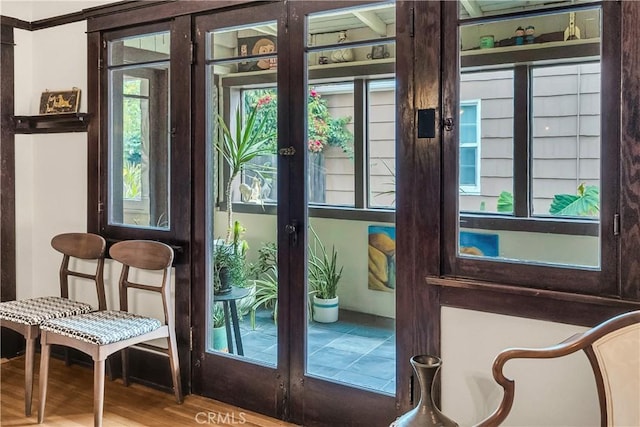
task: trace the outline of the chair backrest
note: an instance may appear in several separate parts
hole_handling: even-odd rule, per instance
[[[173,323],[169,304],[170,298],[170,287],[171,269],[175,251],[169,246],[160,242],[145,240],[129,240],[119,242],[113,245],[109,251],[111,257],[123,264],[122,270],[119,281],[120,310],[128,312],[128,288],[132,288],[161,293],[166,324],[172,327]],[[160,285],[140,284],[129,280],[130,267],[141,270],[158,271],[163,271],[162,279]]]
[[[596,375],[601,411],[602,424],[609,426],[640,426],[640,310],[620,317],[613,322],[606,322],[600,332],[601,336],[585,349]]]
[[[51,245],[54,249],[63,254],[63,258],[59,273],[60,277],[60,295],[65,298],[69,298],[69,277],[73,276],[93,281],[95,283],[98,300],[98,310],[106,310],[106,300],[104,282],[104,262],[106,246],[106,242],[104,238],[98,235],[89,233],[65,233],[54,236],[51,241]],[[94,274],[90,274],[69,269],[69,265],[71,257],[86,260],[97,260],[96,270]]]
[[[476,426],[498,426],[507,418],[513,404],[515,393],[515,382],[504,376],[503,369],[506,362],[512,359],[547,359],[565,356],[580,350],[584,351],[590,361],[595,377],[599,397],[602,426],[640,426],[640,310],[616,316],[581,334],[577,334],[553,347],[536,349],[515,348],[502,351],[496,358],[493,365],[493,377],[504,389],[503,399],[496,411]]]

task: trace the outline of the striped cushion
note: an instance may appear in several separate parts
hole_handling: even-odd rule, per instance
[[[121,341],[148,333],[160,328],[163,324],[157,319],[144,317],[121,311],[99,311],[81,315],[44,321],[40,326],[41,330],[53,332],[62,335],[78,339],[85,342],[102,345]]]
[[[47,320],[92,312],[93,308],[88,304],[77,302],[61,297],[50,296],[21,300],[4,302],[0,303],[0,319],[6,320],[28,325],[37,325]]]

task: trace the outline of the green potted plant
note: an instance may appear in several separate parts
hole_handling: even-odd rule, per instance
[[[246,283],[246,262],[245,258],[246,246],[246,242],[240,240],[240,235],[242,228],[237,220],[234,226],[233,239],[231,243],[227,244],[219,240],[214,243],[214,294],[224,294],[230,292],[232,285],[244,287]]]
[[[263,277],[255,280],[255,299],[251,313],[251,319],[252,327],[255,328],[255,311],[261,306],[272,310],[274,322],[277,322],[278,300],[278,273],[276,265],[272,265]]]
[[[338,320],[338,310],[339,298],[337,294],[338,285],[342,275],[343,267],[338,268],[337,257],[337,252],[334,245],[329,253],[317,234],[310,226],[310,229],[314,237],[313,244],[309,249],[309,284],[312,296],[312,302],[313,320],[323,323],[331,323]]]
[[[228,345],[225,327],[225,320],[224,311],[221,303],[214,303],[212,307],[211,324],[210,347],[218,351],[228,352]]]
[[[215,146],[223,156],[229,168],[229,178],[226,184],[225,195],[227,211],[227,230],[226,243],[231,243],[234,230],[232,193],[234,181],[241,172],[250,168],[261,169],[261,165],[255,165],[250,162],[258,156],[272,153],[270,142],[275,134],[265,129],[268,120],[258,117],[258,110],[262,105],[258,103],[249,110],[245,122],[243,119],[240,107],[237,108],[235,115],[235,126],[233,134],[221,115],[217,116],[220,130],[218,142]]]

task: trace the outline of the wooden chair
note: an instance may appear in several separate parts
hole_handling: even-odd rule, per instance
[[[23,335],[26,339],[25,362],[25,416],[31,416],[34,365],[36,341],[40,333],[40,325],[43,321],[94,311],[90,304],[69,300],[69,276],[90,280],[95,283],[98,300],[98,310],[106,310],[106,301],[103,277],[106,242],[101,236],[85,233],[67,233],[54,236],[51,242],[52,247],[63,255],[59,276],[60,286],[60,297],[53,296],[32,298],[23,300],[11,301],[0,303],[0,326],[9,328]],[[83,260],[97,260],[95,273],[91,274],[70,270],[69,265],[71,257]]]
[[[553,347],[537,349],[514,348],[502,351],[496,358],[493,365],[493,377],[504,389],[503,399],[497,410],[477,426],[499,426],[507,417],[512,407],[515,393],[515,382],[503,375],[504,364],[512,359],[546,359],[566,356],[582,349],[587,356],[593,369],[598,390],[601,418],[601,426],[640,426],[640,310],[617,316],[581,334],[577,334]]]
[[[101,426],[104,401],[105,359],[110,355],[134,345],[158,338],[167,338],[168,342],[167,354],[170,362],[175,398],[181,404],[183,399],[180,378],[174,323],[170,307],[170,277],[173,258],[173,250],[165,244],[152,241],[132,240],[115,243],[109,251],[111,257],[123,264],[119,281],[120,311],[113,310],[96,312],[43,322],[41,330],[40,397],[38,416],[38,422],[43,423],[46,398],[49,357],[51,344],[58,344],[74,348],[91,356],[94,361],[94,426]],[[164,323],[154,318],[140,316],[128,312],[128,288],[161,293],[164,312]],[[161,285],[156,285],[135,283],[129,280],[130,269],[157,271],[163,271]],[[123,381],[128,386],[126,351],[122,351]],[[162,351],[156,347],[152,347],[156,351]]]

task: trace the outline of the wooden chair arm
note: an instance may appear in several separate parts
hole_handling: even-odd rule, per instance
[[[591,343],[584,337],[590,332],[588,332],[575,334],[562,342],[553,346],[545,348],[513,348],[504,350],[498,354],[494,361],[492,371],[494,379],[503,389],[503,398],[497,409],[488,417],[477,425],[477,427],[490,427],[499,426],[507,417],[512,407],[515,394],[515,381],[506,377],[503,372],[504,365],[510,360],[515,359],[546,359],[560,357],[568,355],[583,349]]]

